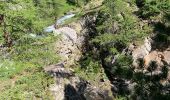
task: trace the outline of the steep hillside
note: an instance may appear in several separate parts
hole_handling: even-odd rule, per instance
[[[170,44],[170,0],[0,0],[0,90],[2,91],[0,94],[0,99],[11,100],[63,100],[170,100]]]

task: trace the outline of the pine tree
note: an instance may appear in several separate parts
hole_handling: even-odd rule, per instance
[[[15,0],[11,0],[9,1],[0,1],[0,26],[1,24],[0,29],[1,29],[0,33],[0,37],[4,45],[8,47],[13,47],[11,46],[15,44],[13,43],[25,44],[29,42],[30,40],[26,38],[30,33],[39,34],[43,32],[43,28],[50,22],[49,20],[53,21],[55,20],[59,13],[57,9],[58,5],[57,0]],[[53,20],[51,20],[51,19],[55,19]],[[50,19],[48,18],[52,18]]]

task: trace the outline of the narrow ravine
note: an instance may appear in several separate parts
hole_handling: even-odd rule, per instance
[[[82,55],[85,45],[88,45],[86,41],[86,37],[88,33],[89,35],[89,31],[87,27],[91,23],[87,22],[89,21],[86,16],[77,21],[71,23],[66,26],[63,26],[54,31],[54,35],[56,35],[60,37],[60,39],[56,42],[55,46],[55,50],[57,54],[61,57],[60,62],[57,64],[52,65],[44,67],[45,72],[49,73],[49,74],[53,75],[56,82],[56,84],[51,85],[50,90],[53,94],[55,98],[55,100],[64,100],[62,99],[71,100],[93,100],[97,98],[103,100],[112,100],[112,96],[111,96],[105,91],[111,91],[109,90],[103,90],[89,83],[88,80],[85,80],[80,77],[75,75],[74,72],[74,67],[76,67],[80,59],[83,55]]]

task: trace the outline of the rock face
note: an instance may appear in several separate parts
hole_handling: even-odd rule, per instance
[[[86,81],[74,75],[74,74],[70,69],[66,68],[64,68],[62,62],[61,64],[51,65],[44,68],[44,70],[48,73],[49,73],[54,76],[56,83],[57,84],[53,84],[50,88],[50,92],[51,90],[55,98],[55,100],[113,100],[113,99],[108,90],[103,90],[99,88],[97,88]]]
[[[129,49],[132,50],[133,64],[135,70],[133,71],[138,72],[142,72],[145,77],[159,78],[159,84],[161,84],[163,88],[161,90],[163,94],[169,94],[170,92],[170,67],[170,51],[168,47],[162,44],[150,39],[151,38],[146,38],[148,39],[145,39],[144,45],[141,46],[137,48],[136,49],[134,45],[129,46]],[[144,63],[142,66],[139,66],[138,59],[142,59]],[[162,46],[160,49],[160,45]],[[156,48],[157,47],[159,48]]]
[[[110,96],[109,95],[109,91],[105,90],[106,91],[101,90],[98,88],[90,86],[89,86],[85,89],[84,93],[84,97],[85,95],[86,100],[112,100],[114,99]]]
[[[63,39],[65,40],[72,41],[74,43],[76,43],[77,37],[76,31],[74,29],[67,27],[64,27],[54,30],[54,34],[55,36],[59,34],[61,34]]]
[[[162,51],[163,50],[155,49],[157,50],[152,50],[152,42],[151,44],[152,40],[150,38],[146,38],[144,43],[145,44],[135,49],[136,48],[132,45],[128,47],[132,50],[133,64],[133,66],[137,67],[139,66],[137,62],[138,59],[143,59],[144,62],[144,66],[147,70],[147,68],[150,64],[150,62],[157,62],[155,63],[159,66],[168,65],[169,67],[170,63],[170,52],[168,48],[167,49]]]
[[[54,76],[56,77],[60,77],[58,78],[62,77],[63,78],[73,76],[73,75],[72,71],[65,68],[64,69],[64,64],[63,63],[59,63],[61,64],[51,65],[49,66],[44,68],[45,72],[49,73]]]
[[[69,24],[70,27],[62,27],[54,31],[54,35],[59,35],[62,37],[56,42],[55,46],[55,50],[60,57],[61,58],[60,63],[44,67],[44,71],[48,73],[53,76],[56,82],[55,84],[51,85],[50,90],[53,94],[55,98],[53,99],[58,100],[113,100],[112,93],[111,95],[111,90],[109,90],[102,88],[96,87],[92,85],[88,82],[87,81],[80,78],[75,75],[73,70],[71,68],[76,65],[76,62],[80,59],[81,55],[81,49],[84,42],[84,34],[86,34],[86,29],[83,28],[84,26],[85,21],[81,20],[80,21]],[[97,84],[100,84],[101,86],[104,84],[109,84],[110,86],[110,82],[102,82]],[[111,89],[111,86],[108,88]]]
[[[133,66],[138,67],[137,59],[138,61],[138,59],[142,59],[147,55],[150,53],[151,49],[151,39],[149,38],[145,38],[144,45],[141,46],[135,49],[131,46],[130,50],[131,49],[133,49],[132,52],[133,62]]]
[[[55,52],[56,50],[58,55],[59,54],[60,57],[61,55],[61,61],[64,62],[65,66],[70,66],[74,65],[76,61],[78,61],[81,56],[81,48],[83,40],[83,38],[78,36],[76,30],[73,29],[68,27],[64,27],[60,28],[54,31],[54,34],[60,34],[61,36],[60,40],[57,41],[55,45],[55,50],[56,48]]]

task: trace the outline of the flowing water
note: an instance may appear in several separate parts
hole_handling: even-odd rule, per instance
[[[60,25],[64,23],[65,21],[66,20],[71,18],[75,16],[75,14],[70,14],[66,15],[62,17],[56,21],[56,25]],[[44,29],[44,32],[51,33],[49,32],[53,32],[53,30],[55,30],[54,24],[50,26],[49,26]]]

